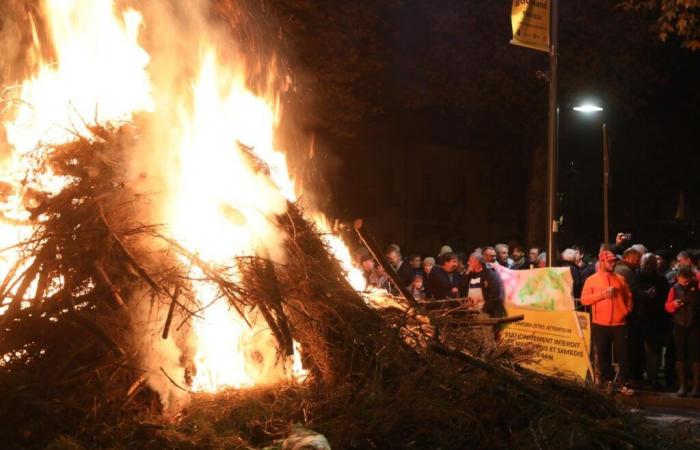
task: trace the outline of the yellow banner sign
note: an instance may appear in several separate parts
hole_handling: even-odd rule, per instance
[[[588,314],[574,311],[546,311],[520,307],[506,304],[506,308],[509,316],[524,314],[524,320],[509,325],[503,331],[503,338],[520,347],[528,346],[535,348],[535,359],[525,366],[540,373],[581,379],[585,380],[590,368],[589,352],[590,344],[590,320]]]
[[[512,5],[511,19],[513,36],[512,44],[526,47],[547,52],[549,51],[550,39],[549,26],[550,28],[550,0],[513,0]]]

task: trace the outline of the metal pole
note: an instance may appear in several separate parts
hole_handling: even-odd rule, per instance
[[[353,223],[353,227],[357,234],[360,240],[365,246],[378,264],[383,268],[385,272],[400,294],[407,302],[411,306],[415,308],[419,306],[411,293],[408,291],[407,287],[403,285],[396,271],[395,270],[382,255],[378,245],[372,236],[367,230],[362,219],[356,219]]]
[[[607,126],[604,122],[602,126],[603,138],[603,230],[604,240],[606,247],[610,245],[609,232],[609,201],[608,197],[610,168],[609,161],[609,143]]]
[[[547,162],[548,176],[548,183],[547,187],[548,197],[547,201],[548,205],[547,218],[548,226],[547,249],[547,265],[551,267],[555,261],[554,256],[556,245],[556,234],[558,230],[558,225],[556,217],[556,192],[557,168],[556,164],[557,148],[557,98],[558,34],[558,0],[551,0],[550,23],[550,58],[549,81],[549,100],[548,123],[548,158]]]

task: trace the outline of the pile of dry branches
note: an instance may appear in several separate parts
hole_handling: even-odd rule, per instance
[[[46,148],[36,157],[35,171],[67,176],[70,181],[56,195],[38,191],[28,182],[24,192],[35,234],[21,246],[21,259],[3,279],[0,291],[9,308],[1,317],[0,352],[4,359],[0,368],[0,428],[5,446],[23,447],[52,445],[56,448],[126,447],[131,448],[261,446],[287,434],[297,422],[324,433],[335,448],[466,447],[572,448],[646,446],[666,440],[633,416],[626,415],[609,399],[590,389],[544,377],[517,367],[505,351],[497,350],[487,355],[468,354],[437,340],[424,347],[406,344],[405,324],[412,314],[385,316],[367,305],[346,281],[342,268],[325,246],[318,230],[304,218],[299,206],[290,204],[286,214],[272,218],[286,236],[286,263],[278,264],[258,256],[239,258],[226,268],[210,265],[163,235],[162,230],[149,222],[149,199],[126,184],[129,150],[140,136],[134,126],[92,129],[93,136],[64,145]],[[276,338],[281,356],[292,353],[293,339],[301,343],[303,360],[311,375],[304,385],[292,384],[194,397],[190,406],[175,419],[163,416],[159,397],[144,383],[143,350],[134,316],[145,314],[155,320],[162,335],[184,340],[198,308],[187,266],[196,265],[226,301],[244,317],[260,313]],[[191,371],[191,356],[184,347],[180,363]]]

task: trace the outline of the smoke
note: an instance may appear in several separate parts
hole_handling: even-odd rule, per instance
[[[188,355],[191,351],[188,345],[190,327],[184,327],[179,330],[172,325],[167,339],[162,339],[163,325],[166,320],[168,306],[151,300],[145,295],[135,295],[134,300],[130,305],[130,312],[131,324],[133,331],[134,347],[141,358],[140,367],[144,371],[148,385],[152,389],[158,394],[165,413],[173,413],[181,410],[189,402],[189,394],[184,390],[187,386],[186,369]],[[180,313],[174,321],[183,320]]]

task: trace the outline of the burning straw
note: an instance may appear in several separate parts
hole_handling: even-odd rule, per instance
[[[40,174],[48,169],[71,180],[57,194],[25,190],[35,234],[21,246],[21,258],[2,282],[2,291],[10,306],[1,318],[0,353],[4,355],[0,381],[2,399],[0,429],[7,441],[21,445],[128,446],[132,448],[224,446],[261,446],[287,434],[297,422],[324,433],[335,448],[446,447],[528,448],[653,446],[662,437],[638,419],[625,414],[605,396],[580,386],[540,376],[518,367],[504,351],[478,357],[434,340],[427,348],[415,345],[431,338],[406,342],[403,316],[386,315],[368,306],[346,280],[339,262],[330,255],[318,232],[296,204],[289,204],[287,213],[271,218],[285,235],[287,259],[281,264],[259,256],[239,257],[229,268],[209,264],[164,235],[160,227],[142,221],[148,217],[149,198],[123,183],[128,152],[139,135],[134,126],[92,128],[93,135],[68,144],[46,148],[34,169]],[[221,297],[245,317],[261,314],[276,340],[281,360],[292,353],[295,339],[301,344],[303,361],[311,375],[305,384],[288,383],[226,393],[197,395],[174,423],[163,415],[163,405],[177,405],[177,395],[186,396],[193,369],[187,337],[199,307],[192,289],[189,265],[199,266],[205,280],[216,286]],[[165,337],[180,344],[169,366],[154,367],[148,356]],[[160,372],[168,390],[153,382],[154,372]],[[144,315],[155,332],[143,334]]]

